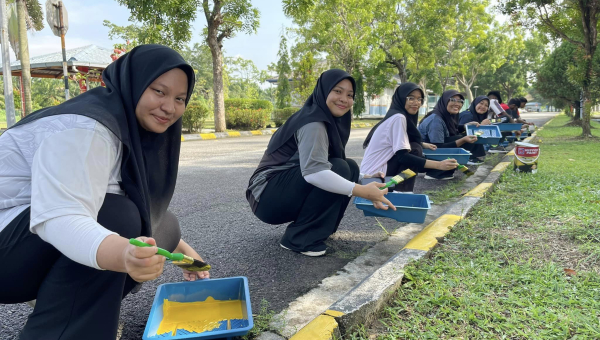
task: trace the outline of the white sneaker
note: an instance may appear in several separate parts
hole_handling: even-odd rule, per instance
[[[475,166],[480,165],[485,163],[482,161],[473,161],[469,160],[467,163],[467,165],[471,165]]]
[[[310,251],[300,252],[300,254],[302,254],[306,256],[315,257],[317,257],[322,256],[326,254],[326,250],[321,250],[323,251]],[[281,247],[287,250],[292,250],[281,244],[280,245]]]
[[[454,178],[453,174],[452,176],[438,179],[427,175],[426,176],[425,174],[424,179],[433,180],[449,180],[454,179]]]

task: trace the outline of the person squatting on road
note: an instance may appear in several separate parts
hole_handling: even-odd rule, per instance
[[[199,259],[199,255],[181,239],[177,218],[167,210],[174,192],[177,177],[181,138],[181,118],[192,93],[195,81],[194,71],[176,51],[160,45],[141,45],[108,66],[101,76],[107,87],[98,87],[56,106],[43,109],[28,116],[0,136],[0,262],[2,266],[0,277],[0,303],[9,304],[38,300],[20,335],[20,339],[74,339],[99,340],[116,339],[121,301],[138,283],[155,279],[162,274],[165,257],[156,255],[157,247],[139,248],[129,244],[128,239],[133,238]],[[183,272],[186,280],[207,278],[209,272]]]

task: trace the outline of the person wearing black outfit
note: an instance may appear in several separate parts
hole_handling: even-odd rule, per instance
[[[464,126],[470,123],[476,123],[476,126],[483,125],[490,125],[491,123],[487,117],[490,100],[485,96],[479,96],[474,99],[468,109],[460,113],[459,118],[459,125]],[[486,154],[483,144],[474,144],[471,150],[472,156],[471,154],[469,165],[477,165],[483,163],[483,158]]]
[[[107,340],[116,338],[121,301],[139,283],[155,279],[162,274],[165,257],[156,254],[158,246],[200,259],[199,255],[182,240],[177,218],[167,210],[174,192],[177,177],[181,138],[182,115],[193,92],[195,77],[192,67],[174,50],[161,45],[143,45],[137,47],[108,66],[101,75],[107,87],[98,87],[56,106],[40,110],[26,117],[0,136],[0,239],[0,262],[3,266],[0,278],[0,303],[19,303],[36,299],[35,307],[20,334],[19,339]],[[186,280],[208,278],[208,272],[183,272]],[[137,238],[153,246],[145,248],[130,245],[128,238]]]
[[[448,90],[442,94],[433,110],[426,115],[421,121],[418,128],[425,142],[434,144],[439,148],[458,148],[463,147],[468,150],[472,150],[475,141],[477,140],[477,136],[463,136],[459,133],[458,122],[458,115],[461,108],[464,103],[464,96],[456,90]],[[430,170],[425,174],[425,179],[433,179],[448,180],[454,178],[453,174],[454,170]]]
[[[258,167],[250,179],[246,197],[254,214],[263,222],[271,224],[280,224],[290,222],[280,242],[281,247],[308,256],[321,256],[325,254],[327,247],[324,241],[337,230],[351,197],[355,195],[373,201],[376,207],[382,209],[396,209],[384,196],[388,190],[379,190],[385,184],[373,183],[366,185],[355,184],[360,178],[359,168],[356,162],[346,157],[345,148],[350,135],[351,117],[349,113],[354,101],[355,81],[347,72],[337,69],[332,69],[321,74],[311,96],[307,100],[302,108],[288,119],[276,132],[271,139]]]

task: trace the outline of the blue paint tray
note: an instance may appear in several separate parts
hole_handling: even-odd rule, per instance
[[[441,161],[445,160],[449,158],[454,158],[460,164],[466,165],[472,153],[462,148],[438,148],[435,150],[423,149],[423,153],[425,158],[434,160]]]
[[[393,192],[384,195],[396,208],[396,212],[390,209],[384,210],[376,209],[371,201],[360,197],[355,197],[354,202],[357,208],[363,210],[364,216],[372,216],[392,218],[399,222],[422,223],[424,222],[428,211],[431,207],[431,204],[427,195],[419,194],[409,194]]]
[[[500,130],[497,125],[481,125],[478,127],[471,125],[466,125],[466,131],[467,135],[475,135],[476,132],[482,132],[478,139],[474,144],[480,144],[497,145],[502,137]]]
[[[242,336],[248,333],[254,327],[249,292],[248,282],[246,277],[230,277],[232,278],[212,279],[208,279],[195,281],[163,284],[158,287],[143,335],[143,340],[160,339],[213,339],[230,338],[236,336]],[[243,319],[238,319],[230,320],[230,330],[227,329],[227,321],[221,322],[219,328],[213,330],[200,333],[189,332],[185,330],[179,329],[174,337],[169,333],[157,335],[157,331],[163,318],[163,309],[164,299],[177,302],[192,302],[205,301],[209,296],[217,300],[242,300],[242,311]]]
[[[498,124],[494,124],[494,125],[499,127],[500,129],[500,131],[512,131],[521,130],[522,126],[522,123],[502,123]]]

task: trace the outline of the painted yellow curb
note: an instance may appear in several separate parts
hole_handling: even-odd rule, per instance
[[[334,317],[340,317],[346,314],[344,313],[339,311],[331,310],[327,310],[322,314],[327,315]]]
[[[514,149],[512,150],[508,153],[507,152],[507,156],[514,156],[515,154],[515,150]]]
[[[258,130],[253,130],[255,131],[249,131],[253,134],[251,135],[262,135],[262,131]]]
[[[314,319],[293,336],[288,340],[328,340],[333,338],[333,334],[334,330],[338,327],[338,324],[334,317],[327,315],[320,315]]]
[[[434,247],[438,243],[437,238],[445,236],[449,232],[451,227],[455,225],[462,218],[458,215],[444,214],[435,220],[426,227],[407,244],[403,249],[410,249],[428,251]]]
[[[363,128],[367,126],[363,123],[359,123],[359,125],[358,123],[359,127]]]
[[[278,130],[276,129],[272,129],[271,132],[272,134],[276,132]]]
[[[200,134],[200,137],[204,140],[212,139],[216,139],[216,135],[213,133],[209,133],[205,134]]]
[[[489,190],[493,185],[493,183],[481,183],[472,189],[463,196],[478,197],[483,197]]]
[[[181,142],[185,141],[185,139],[182,134],[181,138]]]
[[[240,132],[236,131],[232,131],[234,132],[228,132],[226,133],[230,136],[228,137],[239,137],[241,136]]]
[[[512,163],[510,162],[499,162],[492,170],[492,172],[502,172]]]

